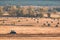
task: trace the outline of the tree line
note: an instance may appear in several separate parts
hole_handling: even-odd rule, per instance
[[[52,9],[47,8],[36,7],[32,6],[24,6],[26,7],[17,6],[19,7],[15,6],[0,6],[0,16],[4,16],[13,17],[43,17],[44,15],[42,14],[47,13],[48,17],[50,17],[49,9],[50,10]],[[2,15],[5,14],[6,11],[8,13],[6,14],[10,14],[8,15]]]

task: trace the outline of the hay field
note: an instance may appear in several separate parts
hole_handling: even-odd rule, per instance
[[[60,37],[0,37],[0,40],[60,40]]]
[[[0,17],[0,40],[60,40],[60,31],[59,30],[60,30],[60,19],[56,19],[55,18],[53,19],[53,18],[28,18],[28,17],[19,17],[17,18],[17,17]],[[11,30],[14,30],[16,32],[16,34],[19,34],[19,35],[17,35],[15,36],[15,34],[12,35],[10,34]],[[23,37],[20,34],[28,34],[28,35],[25,35],[25,38],[24,35],[23,35]],[[32,36],[31,37],[29,37],[30,34],[32,35],[33,34],[34,34],[33,37]],[[46,34],[48,34],[47,37]],[[11,37],[8,36],[11,35]],[[52,37],[52,36],[55,36],[55,37]],[[37,34],[39,34],[38,36]],[[46,36],[45,38],[44,36]],[[51,36],[49,37],[49,36]],[[41,35],[42,34],[42,35]],[[45,35],[44,34],[45,34]],[[35,35],[36,35],[36,36]],[[43,36],[42,36],[43,35]],[[27,36],[27,37],[26,36]]]
[[[56,19],[46,18],[34,18],[22,17],[16,18],[18,17],[4,17],[2,18],[1,16],[0,21],[0,34],[7,34],[11,32],[11,30],[13,30],[18,34],[41,34],[39,33],[46,34],[57,34],[55,33],[59,34],[60,33],[59,29],[60,31],[60,19]]]

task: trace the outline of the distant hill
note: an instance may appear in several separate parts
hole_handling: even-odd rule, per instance
[[[0,0],[1,1],[60,1],[60,0]]]

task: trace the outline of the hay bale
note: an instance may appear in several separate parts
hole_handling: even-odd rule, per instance
[[[17,21],[20,22],[20,20]]]
[[[47,26],[49,27],[50,25],[48,22]]]
[[[39,21],[36,22],[39,23]]]
[[[53,21],[50,22],[53,23]]]
[[[57,27],[58,27],[58,25],[54,26]]]

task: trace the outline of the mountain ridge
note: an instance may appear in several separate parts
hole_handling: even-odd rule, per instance
[[[60,1],[60,0],[0,0],[1,1]]]

